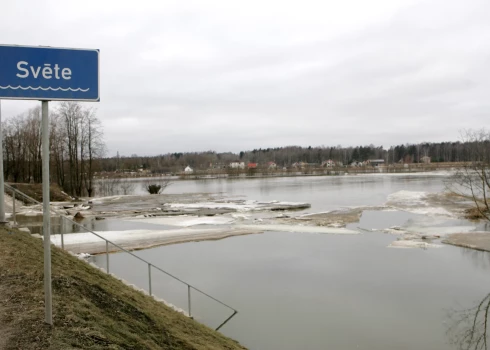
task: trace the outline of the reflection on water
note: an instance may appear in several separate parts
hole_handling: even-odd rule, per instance
[[[452,343],[459,349],[464,350],[488,350],[490,345],[490,293],[489,293],[473,307],[465,310],[454,310],[448,314],[450,319],[448,330],[448,334]]]
[[[389,194],[402,190],[437,192],[444,190],[443,176],[394,176],[378,175],[374,176],[354,175],[347,176],[329,176],[239,179],[234,178],[226,179],[216,179],[175,181],[163,193],[224,193],[228,196],[238,196],[256,200],[274,200],[306,202],[312,204],[312,211],[331,210],[346,206],[380,205],[385,203]],[[134,179],[135,184],[133,194],[146,194],[142,187],[146,179]]]
[[[403,226],[407,225],[411,221],[416,220],[416,219],[420,220],[425,217],[419,214],[415,214],[407,212],[401,211],[390,211],[368,210],[363,210],[359,223],[354,223],[347,226],[347,228],[354,228],[358,227],[369,230],[382,229],[388,228],[394,226]]]
[[[461,253],[460,248],[449,246],[437,249],[391,249],[385,248],[395,237],[374,232],[353,236],[280,232],[229,238],[219,241],[179,244],[138,251],[137,254],[226,302],[239,310],[237,317],[222,329],[223,333],[236,339],[251,349],[278,349],[282,350],[313,349],[431,349],[436,350],[457,349],[456,343],[449,344],[447,310],[453,308],[466,310],[490,290],[489,267],[475,268],[475,259]],[[124,254],[111,254],[111,268],[116,274],[144,288],[148,285],[146,266],[139,267]],[[187,295],[167,280],[152,289],[159,296],[185,308]],[[214,315],[222,312],[214,305],[206,304],[204,300],[196,300],[196,318],[212,327],[221,319]],[[94,257],[97,264],[104,265],[105,256]]]
[[[87,232],[87,229],[93,231],[125,231],[129,230],[154,229],[160,230],[165,229],[175,228],[167,225],[157,225],[148,223],[125,221],[118,219],[110,219],[98,220],[93,217],[82,219],[75,222],[82,225],[86,228],[81,227],[70,221],[54,215],[51,219],[51,234],[59,234],[62,232],[65,234]],[[30,232],[34,234],[42,234],[42,215],[30,215],[28,216],[20,215],[15,219],[20,226],[29,228]]]
[[[235,237],[219,241],[178,244],[139,251],[135,253],[238,309],[240,314],[221,330],[251,349],[286,350],[309,349],[375,349],[380,350],[403,349],[486,349],[490,282],[490,254],[446,245],[438,249],[391,249],[385,248],[397,237],[379,233],[365,233],[361,235],[336,235],[275,232],[258,235]],[[402,190],[436,192],[445,188],[440,177],[347,176],[343,177],[197,180],[176,182],[165,191],[171,193],[194,192],[224,192],[230,196],[245,196],[249,199],[311,202],[313,212],[356,206],[383,205],[389,194]],[[399,212],[365,211],[357,225],[367,229],[378,229],[393,226],[440,228],[465,225],[464,221]],[[111,272],[143,288],[148,286],[147,266],[122,254],[110,254]],[[179,306],[186,307],[186,288],[154,273],[153,293]],[[193,313],[198,320],[212,326],[224,319],[225,311],[193,294]],[[113,220],[93,221],[87,222],[92,230],[143,229],[142,224]],[[96,256],[92,259],[101,266],[105,266],[105,256]],[[457,310],[447,318],[448,309]]]
[[[490,271],[490,253],[473,249],[465,248],[460,248],[459,250],[460,254],[472,262],[475,267],[476,268],[481,269],[486,271]]]

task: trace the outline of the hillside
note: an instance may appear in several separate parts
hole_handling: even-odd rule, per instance
[[[53,307],[54,321],[54,328],[44,324],[43,259],[42,241],[31,237],[29,234],[11,229],[0,228],[0,349],[173,349],[245,349],[236,342],[180,314],[83,262],[58,248],[52,247]]]

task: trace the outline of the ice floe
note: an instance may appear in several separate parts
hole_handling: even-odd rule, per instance
[[[199,225],[220,225],[231,224],[236,220],[232,217],[215,216],[211,217],[204,216],[200,217],[194,216],[177,216],[175,217],[148,217],[150,218],[142,217],[122,219],[125,221],[154,224],[161,225],[165,225],[183,227],[187,227]]]
[[[411,206],[424,205],[426,202],[427,194],[429,193],[425,192],[413,191],[402,190],[388,195],[388,203],[401,203],[407,206]]]
[[[168,230],[145,230],[109,231],[97,232],[103,239],[89,232],[66,234],[64,236],[64,245],[67,250],[78,253],[87,253],[94,254],[106,252],[106,244],[105,239],[115,244],[108,243],[107,249],[111,252],[120,250],[121,249],[113,245],[116,244],[128,250],[135,249],[141,249],[166,244],[180,243],[192,241],[223,239],[227,237],[257,233],[262,232],[260,228],[250,226],[243,228],[231,228],[227,227],[221,227],[201,229],[184,228]],[[57,246],[61,246],[61,234],[51,235],[51,242]]]
[[[164,209],[179,209],[183,210],[190,209],[225,209],[242,212],[253,211],[273,210],[304,209],[309,208],[311,204],[300,202],[287,202],[273,201],[263,202],[251,200],[243,200],[245,201],[209,202],[187,203],[176,203],[166,204]]]
[[[386,205],[392,209],[405,211],[417,214],[432,216],[441,216],[454,217],[454,214],[442,207],[431,205],[429,201],[429,197],[431,194],[426,192],[402,190],[388,195]]]
[[[418,241],[408,240],[397,240],[388,245],[389,248],[420,248],[424,249],[433,248],[438,248],[442,247],[442,245],[431,243]]]
[[[246,229],[253,228],[263,231],[287,232],[308,233],[313,233],[336,234],[360,234],[360,232],[353,230],[344,228],[328,227],[317,226],[295,225],[268,224],[258,224],[256,225],[236,225],[235,227],[242,229]]]

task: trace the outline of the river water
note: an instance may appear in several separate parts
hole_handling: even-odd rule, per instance
[[[135,252],[142,257],[236,308],[240,313],[220,330],[250,349],[438,349],[458,349],[450,341],[468,329],[463,325],[453,330],[460,317],[472,314],[466,311],[475,306],[490,292],[490,254],[446,245],[431,250],[386,248],[396,237],[384,233],[369,232],[359,235],[338,235],[280,232],[235,237],[222,240],[170,245]],[[374,176],[313,177],[180,181],[169,187],[165,192],[222,192],[231,196],[244,196],[249,199],[311,202],[312,208],[304,212],[316,212],[346,207],[383,205],[390,194],[400,191],[438,192],[444,189],[445,176]],[[366,210],[357,226],[372,228],[406,224],[410,221],[434,221],[434,226],[441,225],[441,219],[405,212],[383,212]],[[147,267],[131,259],[125,254],[111,254],[111,272],[147,290],[148,280]],[[230,313],[223,307],[192,291],[192,313],[196,319],[212,327],[219,325]],[[187,310],[187,288],[153,271],[153,293]],[[463,220],[442,219],[451,225],[468,225]],[[96,256],[93,261],[105,267],[105,256]]]

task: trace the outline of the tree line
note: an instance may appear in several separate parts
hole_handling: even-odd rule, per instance
[[[125,172],[144,171],[157,174],[168,173],[180,173],[187,165],[196,170],[202,170],[226,168],[232,162],[257,163],[261,166],[273,161],[279,167],[291,167],[294,163],[301,162],[318,165],[327,160],[332,160],[337,164],[349,165],[353,162],[361,162],[371,159],[383,159],[386,164],[401,163],[418,163],[428,159],[432,162],[466,162],[474,160],[474,153],[471,148],[472,140],[465,140],[453,142],[425,142],[414,144],[400,144],[386,149],[381,146],[372,145],[350,146],[323,146],[311,147],[291,146],[245,150],[237,153],[208,151],[204,152],[170,153],[153,156],[123,156],[105,157],[105,148],[101,123],[94,109],[84,107],[79,103],[63,102],[50,112],[51,181],[60,185],[65,191],[74,196],[92,195],[94,190],[94,177],[97,172]],[[2,126],[3,132],[4,169],[6,180],[14,182],[41,182],[42,167],[41,162],[41,108],[37,107],[3,122]]]
[[[403,163],[421,163],[430,159],[431,163],[444,162],[466,162],[474,160],[474,155],[471,149],[471,141],[459,141],[455,142],[442,142],[436,143],[426,142],[415,144],[404,144],[393,146],[388,149],[373,145],[341,147],[341,145],[328,147],[323,146],[313,147],[290,146],[273,148],[260,148],[236,153],[228,152],[219,153],[213,151],[181,153],[170,153],[153,156],[139,156],[135,154],[128,156],[115,155],[115,157],[101,159],[100,170],[108,172],[123,171],[135,171],[144,170],[154,173],[177,173],[182,171],[187,165],[196,170],[207,170],[211,168],[225,168],[232,162],[251,162],[265,165],[269,162],[274,162],[279,167],[291,167],[294,163],[301,162],[308,163],[312,165],[321,165],[323,161],[332,160],[338,164],[348,165],[354,162],[363,162],[371,159],[383,159],[386,164]]]
[[[92,195],[94,188],[94,175],[97,170],[96,163],[103,157],[105,149],[101,124],[94,109],[85,107],[78,103],[72,102],[63,102],[50,112],[50,167],[51,181],[56,183],[67,192],[73,196]],[[36,107],[14,117],[2,122],[4,160],[4,175],[7,180],[12,182],[37,183],[42,181],[41,128],[41,107]]]

